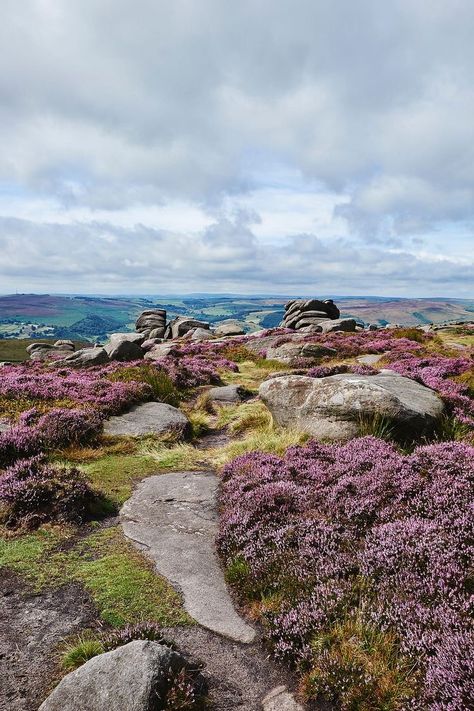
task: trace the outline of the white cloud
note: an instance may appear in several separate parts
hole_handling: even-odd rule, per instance
[[[108,286],[132,280],[138,290],[155,281],[146,271],[147,260],[166,279],[152,258],[156,249],[179,274],[175,278],[201,290],[232,283],[239,291],[279,289],[332,277],[335,291],[367,291],[434,293],[441,288],[467,293],[463,264],[472,264],[472,226],[474,222],[474,46],[472,42],[474,6],[470,0],[395,0],[389,3],[344,0],[322,3],[311,0],[245,0],[231,4],[220,1],[104,0],[4,0],[0,30],[2,61],[0,68],[0,179],[6,188],[0,199],[2,258],[0,270],[1,283],[24,289],[32,254],[43,261],[43,283],[64,289],[66,273],[82,289],[102,273]],[[62,251],[62,242],[71,239],[79,234],[85,248]],[[80,260],[87,265],[86,247],[102,262],[96,269],[80,268]]]

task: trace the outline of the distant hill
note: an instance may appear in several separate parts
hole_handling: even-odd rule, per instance
[[[155,307],[166,308],[169,318],[184,314],[208,321],[213,324],[229,318],[240,320],[248,331],[278,326],[282,318],[284,305],[289,297],[271,297],[202,295],[174,297],[118,297],[15,294],[0,297],[0,339],[35,337],[85,339],[93,341],[104,340],[110,332],[132,330],[137,316],[143,309]],[[343,315],[355,317],[367,323],[413,325],[418,324],[470,320],[474,319],[474,300],[448,299],[410,299],[375,297],[344,297],[334,297]],[[315,291],[315,297],[328,298],[328,294],[319,294]]]

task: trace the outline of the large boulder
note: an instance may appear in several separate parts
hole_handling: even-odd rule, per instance
[[[339,310],[332,300],[327,300],[323,301],[315,299],[303,300],[291,300],[285,306],[285,312],[282,326],[293,329],[304,328],[310,325],[315,325],[327,319],[338,319],[340,315]]]
[[[141,313],[136,322],[136,331],[148,335],[153,332],[153,337],[158,337],[163,338],[166,326],[166,310],[162,309],[148,309]]]
[[[154,641],[136,640],[107,653],[101,654],[91,659],[76,670],[66,675],[40,707],[39,711],[158,711],[165,708],[166,693],[170,685],[170,679],[187,666],[182,656],[169,648]]]
[[[177,408],[165,403],[155,402],[149,402],[136,406],[127,413],[112,417],[104,423],[104,434],[111,435],[139,436],[153,434],[157,435],[169,433],[173,433],[178,440],[191,435],[191,426],[187,417]]]
[[[118,339],[118,338],[106,344],[105,349],[110,359],[110,360],[123,361],[134,361],[143,358],[144,352],[139,344],[130,340]]]
[[[125,341],[134,343],[140,346],[142,345],[146,338],[146,336],[144,333],[134,332],[125,332],[123,333],[114,333],[110,335],[109,340],[110,344],[117,345],[117,344]]]
[[[177,353],[175,346],[171,343],[156,343],[149,348],[145,354],[145,359],[154,360],[170,355]]]
[[[300,358],[311,359],[317,359],[323,356],[336,354],[336,350],[320,344],[314,343],[307,343],[300,341],[296,341],[292,340],[283,344],[269,347],[266,352],[267,359],[275,360],[285,364],[289,364],[296,359]]]
[[[320,324],[323,332],[324,333],[336,332],[340,331],[351,332],[355,332],[358,324],[355,319],[349,318],[340,319],[328,320]]]
[[[345,374],[319,378],[295,375],[267,380],[260,386],[259,395],[271,412],[277,424],[305,432],[319,440],[337,441],[350,439],[360,434],[361,416],[382,416],[393,424],[398,435],[411,438],[429,433],[444,410],[443,402],[434,391],[410,379],[391,372],[383,372],[372,376]]]
[[[55,361],[54,365],[58,366],[77,367],[87,367],[106,364],[105,363],[109,362],[109,357],[106,351],[103,347],[95,347],[91,348],[81,349],[65,357]]]
[[[30,356],[30,360],[42,361],[51,359],[57,357],[63,356],[68,353],[74,352],[75,347],[73,342],[68,340],[59,340],[54,343],[46,342],[38,342],[30,344],[26,349]]]
[[[209,330],[210,326],[209,323],[191,318],[180,316],[170,322],[166,333],[166,337],[175,339],[184,336],[189,331],[199,328]]]
[[[224,337],[244,335],[245,333],[244,328],[243,330],[242,325],[236,322],[225,322],[218,325],[215,329],[215,335],[219,337]]]
[[[191,339],[189,340],[198,341],[213,340],[215,335],[209,330],[200,327],[190,331],[185,335]]]

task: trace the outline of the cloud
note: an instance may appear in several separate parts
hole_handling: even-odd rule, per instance
[[[439,273],[440,287],[453,284],[447,274],[460,271],[458,255],[451,254],[451,240],[439,236],[463,233],[466,254],[471,247],[474,218],[474,47],[472,40],[474,5],[470,0],[395,0],[387,2],[248,0],[230,4],[221,1],[105,0],[5,0],[2,7],[0,85],[0,181],[8,192],[1,204],[3,216],[28,219],[32,225],[14,231],[26,250],[23,260],[41,242],[53,273],[76,273],[72,257],[63,256],[54,236],[80,234],[112,280],[122,280],[118,259],[104,252],[103,230],[117,239],[130,270],[138,274],[146,254],[166,242],[194,249],[193,273],[219,282],[230,258],[248,266],[240,275],[240,290],[247,291],[247,275],[266,273],[271,243],[289,245],[295,232],[307,234],[297,247],[303,254],[310,244],[324,274],[342,278],[350,249],[356,266],[375,245],[371,269],[373,292],[390,276],[398,285],[398,268],[409,291],[407,264],[416,264],[418,279],[425,278],[427,291]],[[438,265],[432,274],[432,260],[444,241],[446,273]],[[275,265],[282,286],[305,276],[299,273],[287,275]],[[423,239],[433,252],[415,252],[413,239]],[[170,258],[191,268],[185,257],[171,249]],[[35,199],[39,206],[34,215],[25,213]],[[11,194],[23,209],[6,203]],[[11,238],[4,230],[0,238],[10,244]],[[4,270],[13,264],[8,254]]]
[[[2,283],[7,291],[20,281],[28,291],[49,289],[53,282],[56,291],[99,293],[182,293],[196,290],[214,292],[242,291],[243,283],[247,293],[275,293],[378,294],[399,295],[409,291],[413,295],[469,295],[472,281],[472,261],[423,256],[405,251],[388,251],[384,248],[362,247],[343,237],[329,244],[313,234],[298,234],[276,244],[262,244],[252,232],[250,220],[255,221],[255,215],[238,213],[233,218],[223,217],[199,233],[187,234],[141,227],[125,228],[105,223],[65,225],[31,222],[12,218],[0,220],[0,250],[2,254]]]

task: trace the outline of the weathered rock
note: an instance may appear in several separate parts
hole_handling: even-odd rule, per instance
[[[319,321],[316,325],[316,323],[311,323],[300,328],[298,328],[298,332],[302,334],[321,333],[323,329]]]
[[[176,472],[149,477],[141,482],[121,510],[121,519],[124,533],[155,562],[157,571],[183,592],[185,609],[202,626],[237,641],[250,643],[255,637],[255,631],[242,620],[235,610],[227,588],[215,549],[215,539],[218,528],[218,516],[216,502],[218,479],[211,471],[199,472]]]
[[[213,401],[227,403],[235,403],[243,401],[249,397],[249,392],[243,387],[239,385],[227,385],[225,386],[216,387],[209,389],[208,394],[209,398]]]
[[[185,438],[191,434],[191,426],[186,416],[178,409],[166,403],[149,402],[136,406],[127,413],[112,417],[104,423],[104,433],[110,435],[117,435],[138,436],[152,434],[174,433],[177,438]]]
[[[197,341],[209,340],[213,340],[214,336],[210,330],[199,327],[189,332],[185,335],[190,337],[190,340]]]
[[[349,439],[358,435],[360,430],[360,417],[377,415],[387,418],[396,428],[400,436],[416,437],[430,432],[444,409],[442,401],[434,391],[410,379],[391,372],[382,372],[376,375],[368,376],[344,374],[320,378],[312,378],[305,376],[290,376],[263,381],[258,392],[279,425],[306,432],[317,439],[335,441]]]
[[[220,337],[244,335],[245,331],[240,324],[233,322],[227,323],[222,323],[217,326],[215,330],[215,334]]]
[[[141,347],[144,352],[146,352],[150,351],[153,347],[162,343],[162,339],[158,338],[148,338],[142,343]]]
[[[171,336],[173,339],[178,338],[184,335],[189,331],[197,328],[201,328],[207,330],[210,328],[209,323],[205,322],[195,319],[184,317],[178,317],[169,323],[169,327],[171,331]]]
[[[0,434],[7,431],[11,429],[12,425],[10,421],[5,418],[0,418]]]
[[[26,347],[26,351],[30,354],[31,354],[36,350],[50,350],[54,349],[55,346],[53,344],[45,342],[35,342]]]
[[[54,343],[54,348],[64,350],[73,351],[75,350],[75,346],[73,342],[73,341],[67,339],[65,340],[59,340]]]
[[[163,700],[170,685],[169,679],[186,667],[186,662],[178,653],[165,646],[153,641],[143,640],[136,640],[107,653],[101,654],[91,659],[76,670],[65,676],[47,699],[40,707],[39,711],[152,711],[158,711],[165,708]]]
[[[332,300],[321,301],[316,299],[308,300],[292,300],[286,304],[284,318],[282,324],[285,327],[295,329],[303,328],[309,325],[314,325],[326,319],[338,319],[340,315],[339,310]]]
[[[370,331],[374,331],[379,330],[379,326],[377,324],[373,323],[371,323],[370,325],[369,323],[368,330]]]
[[[123,333],[114,333],[110,335],[109,340],[110,344],[115,345],[125,341],[134,343],[140,346],[142,345],[146,338],[143,333],[133,332],[125,332]]]
[[[166,310],[160,309],[148,309],[141,313],[136,322],[136,331],[150,335],[151,332],[156,331],[152,337],[163,337],[166,325]]]
[[[103,347],[95,347],[91,348],[81,349],[59,360],[54,361],[53,365],[57,366],[78,367],[84,367],[100,365],[109,362],[109,357],[106,351]]]
[[[321,344],[298,342],[293,340],[282,344],[268,348],[266,353],[267,359],[276,360],[283,363],[290,363],[297,358],[305,358],[312,359],[319,358],[325,355],[334,355],[336,351]]]
[[[354,332],[356,331],[357,323],[355,319],[349,318],[342,319],[330,320],[329,321],[321,323],[323,333],[338,332],[336,331]]]
[[[357,357],[357,361],[362,364],[374,366],[377,363],[383,358],[384,354],[364,354],[362,355]]]
[[[162,339],[164,335],[165,325],[161,326],[163,327],[154,328],[149,331],[146,336],[147,338],[154,339]]]
[[[167,356],[176,352],[176,348],[174,344],[168,343],[158,343],[148,350],[145,354],[145,359],[154,360]]]
[[[285,686],[282,685],[275,688],[270,692],[266,696],[262,701],[262,705],[263,711],[304,711],[302,706],[297,702]]]
[[[121,340],[117,339],[113,342],[106,344],[105,349],[110,359],[110,360],[123,361],[132,361],[141,359],[144,355],[142,348],[135,342],[128,340]]]

